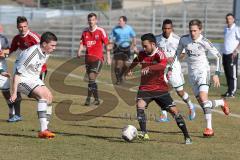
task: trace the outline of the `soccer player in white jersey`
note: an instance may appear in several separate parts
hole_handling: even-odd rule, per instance
[[[9,107],[9,116],[11,116],[14,111],[14,107],[12,103],[9,101],[10,95],[10,74],[6,71],[8,70],[6,61],[5,56],[6,56],[5,54],[9,53],[9,43],[6,37],[0,33],[0,90],[1,90],[4,97]],[[2,32],[2,26],[0,26],[0,32]]]
[[[207,137],[209,136],[213,136],[214,132],[212,128],[212,109],[216,107],[220,106],[225,114],[228,115],[230,111],[228,105],[224,99],[214,100],[208,100],[208,93],[210,81],[210,69],[209,62],[207,57],[207,53],[210,52],[214,57],[216,61],[216,69],[215,73],[212,78],[213,80],[214,87],[219,87],[220,85],[219,76],[220,72],[221,60],[221,56],[217,49],[215,48],[209,40],[205,38],[201,35],[202,29],[202,24],[200,20],[194,19],[189,22],[189,30],[190,34],[182,36],[179,42],[178,48],[176,54],[179,56],[185,48],[185,53],[187,54],[188,72],[189,80],[192,86],[194,94],[203,110],[207,124],[207,125],[203,133],[203,135]]]
[[[49,56],[56,48],[57,41],[57,37],[53,33],[49,32],[44,32],[41,37],[40,44],[35,45],[23,51],[20,56],[19,61],[16,67],[16,72],[13,78],[13,92],[10,98],[10,101],[13,102],[17,99],[17,91],[25,94],[32,98],[34,98],[38,101],[37,108],[38,117],[40,122],[40,131],[38,135],[39,138],[51,138],[55,137],[55,134],[48,130],[48,125],[52,111],[52,107],[51,105],[52,99],[52,95],[49,89],[45,86],[43,81],[39,77],[43,64],[46,63]]]
[[[184,91],[183,84],[184,86],[184,78],[181,70],[181,66],[177,56],[173,62],[173,59],[175,56],[177,48],[179,43],[180,37],[173,32],[173,25],[171,20],[166,18],[163,22],[162,29],[162,34],[156,36],[157,43],[158,47],[162,49],[168,59],[168,68],[171,69],[171,75],[169,75],[169,82],[176,91],[177,93],[187,105],[189,108],[189,119],[192,120],[195,118],[195,110],[194,106],[189,97],[188,93]],[[170,120],[167,117],[167,111],[163,110],[162,115],[159,120],[161,122],[166,122]]]

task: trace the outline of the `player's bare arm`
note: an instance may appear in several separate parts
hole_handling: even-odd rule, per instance
[[[111,50],[111,43],[110,43],[106,45],[107,57],[107,64],[110,65],[111,65],[111,54],[110,56]]]
[[[17,96],[17,89],[18,85],[20,82],[20,74],[16,73],[13,78],[13,83],[12,87],[13,85],[12,92],[11,96],[9,100],[11,101],[9,102],[14,102],[16,100]]]
[[[84,45],[81,43],[80,42],[79,48],[77,53],[77,57],[80,58],[81,57],[81,53],[84,49]]]

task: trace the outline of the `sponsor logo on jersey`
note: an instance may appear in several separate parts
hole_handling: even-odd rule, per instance
[[[87,47],[91,47],[96,44],[96,43],[95,39],[94,41],[87,41]]]

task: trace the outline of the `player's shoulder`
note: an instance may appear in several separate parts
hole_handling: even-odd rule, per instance
[[[157,39],[161,39],[163,37],[162,34],[163,33],[155,35],[156,40]]]
[[[189,34],[184,34],[186,35],[182,35],[181,38],[181,39],[184,38],[188,38],[189,36]]]
[[[211,45],[212,45],[212,42],[210,40],[203,36],[201,40],[205,43],[207,43]]]
[[[180,36],[176,35],[178,34],[172,33],[172,38],[178,40],[180,40]]]
[[[27,36],[29,38],[33,39],[38,42],[40,42],[40,35],[38,33],[31,31],[30,30]]]
[[[103,32],[105,32],[105,29],[101,27],[97,26],[96,30]]]

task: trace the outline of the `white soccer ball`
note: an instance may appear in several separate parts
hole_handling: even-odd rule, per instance
[[[129,125],[125,126],[122,130],[122,137],[125,141],[130,142],[134,140],[137,136],[137,131],[136,127],[135,127],[132,125]]]

